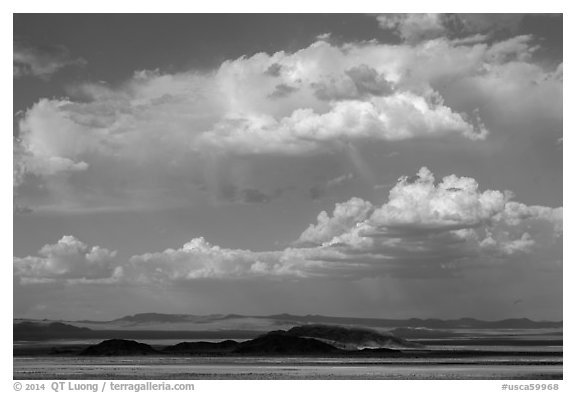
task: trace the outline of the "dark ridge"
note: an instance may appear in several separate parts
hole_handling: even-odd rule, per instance
[[[130,340],[113,339],[109,340],[106,340],[96,345],[90,346],[80,352],[80,356],[137,356],[156,355],[160,353],[154,349],[149,345]]]
[[[45,323],[29,322],[27,321],[13,324],[13,340],[44,340],[64,338],[88,338],[94,332],[90,329],[77,327],[59,322]]]
[[[138,340],[161,339],[199,340],[214,339],[225,339],[231,337],[242,339],[250,339],[258,336],[262,332],[258,331],[235,330],[201,331],[188,330],[184,331],[176,330],[148,330],[108,329],[94,330],[87,328],[81,328],[56,322],[49,324],[33,322],[21,322],[13,325],[13,336],[15,341],[42,341],[54,339],[131,339]]]
[[[184,342],[164,348],[162,352],[174,354],[184,354],[223,353],[230,352],[238,347],[238,342],[231,340],[227,340],[220,342],[208,342],[204,341],[194,342]]]
[[[246,317],[241,315],[231,314],[224,315],[218,314],[204,315],[202,316],[186,314],[172,314],[150,313],[141,313],[119,318],[108,322],[115,323],[121,322],[124,323],[130,323],[136,325],[150,323],[180,323],[191,322],[200,324],[223,320]]]
[[[243,354],[280,355],[320,355],[333,354],[340,351],[333,346],[315,339],[298,337],[288,334],[284,331],[273,331],[249,341],[240,343],[233,353]]]
[[[327,325],[304,325],[291,328],[287,332],[287,334],[302,337],[308,337],[328,341],[330,344],[342,349],[353,350],[368,348],[392,348],[396,347],[403,348],[410,348],[421,347],[421,345],[415,344],[390,334],[383,334],[373,330],[362,328],[351,328],[339,326]]]

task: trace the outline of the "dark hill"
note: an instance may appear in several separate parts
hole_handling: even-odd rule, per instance
[[[238,342],[231,340],[226,340],[221,342],[208,342],[204,341],[194,342],[184,342],[164,348],[162,352],[174,354],[182,354],[223,353],[227,353],[232,351],[238,347]]]
[[[82,351],[79,355],[83,356],[137,356],[154,355],[160,353],[149,345],[130,340],[113,339],[109,340],[106,340],[96,345],[90,346]]]
[[[299,337],[305,337],[317,339],[339,348],[349,350],[361,350],[367,348],[412,348],[420,346],[390,334],[383,334],[373,330],[360,328],[351,328],[339,326],[319,325],[304,325],[292,328],[286,332],[287,334]]]
[[[339,350],[333,346],[315,339],[298,337],[290,335],[283,331],[273,331],[249,341],[240,343],[233,353],[244,354],[281,355],[324,355],[339,352]]]

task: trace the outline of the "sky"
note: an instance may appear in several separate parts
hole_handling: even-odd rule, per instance
[[[13,272],[15,318],[109,319],[140,312],[273,314],[281,313],[391,318],[502,318],[562,319],[563,169],[563,67],[561,15],[481,14],[91,14],[14,14]]]

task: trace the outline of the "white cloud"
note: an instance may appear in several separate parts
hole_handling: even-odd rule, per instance
[[[300,242],[313,242],[323,249],[330,247],[342,252],[338,260],[366,264],[366,271],[378,274],[393,269],[396,273],[427,274],[445,269],[464,269],[470,265],[492,263],[497,260],[507,260],[521,257],[538,264],[546,253],[561,254],[562,240],[562,209],[538,206],[529,206],[510,200],[512,193],[490,190],[480,191],[477,183],[474,179],[452,175],[446,177],[436,185],[433,174],[427,168],[422,168],[415,178],[402,177],[391,190],[387,202],[378,207],[357,198],[337,205],[331,217],[324,211],[318,217],[318,223],[309,227],[300,237]]]
[[[369,202],[356,198],[337,205],[331,217],[324,211],[318,217],[318,223],[309,227],[300,237],[300,241],[313,242],[318,244],[342,241],[342,236],[358,236],[363,239],[366,235],[371,237],[383,235],[398,236],[402,234],[410,235],[411,232],[439,232],[478,227],[482,225],[488,225],[495,216],[505,214],[505,212],[521,210],[518,205],[532,211],[537,207],[530,207],[509,201],[512,193],[488,190],[480,192],[475,179],[450,175],[437,184],[431,171],[423,166],[414,178],[402,177],[390,191],[388,201],[380,206],[374,206]],[[504,216],[509,221],[512,213],[508,213]],[[531,215],[526,212],[526,217]]]
[[[476,128],[461,115],[440,103],[431,103],[430,99],[409,93],[400,93],[386,97],[375,97],[368,101],[340,101],[330,104],[330,110],[323,114],[318,114],[309,109],[301,109],[294,111],[290,117],[286,117],[278,121],[269,116],[247,117],[226,120],[218,124],[214,130],[203,134],[199,139],[201,144],[248,154],[268,153],[291,154],[306,153],[343,146],[350,141],[363,140],[387,140],[394,141],[427,136],[438,137],[452,134],[461,135],[471,139],[484,139],[488,133],[485,128]]]
[[[377,227],[399,227],[408,226],[430,228],[472,227],[488,221],[496,214],[503,210],[509,196],[502,192],[489,190],[483,192],[479,192],[477,183],[474,179],[452,175],[444,178],[440,183],[436,185],[434,175],[424,166],[417,174],[416,179],[412,182],[406,177],[400,179],[396,186],[391,189],[388,202],[374,211],[369,222]]]
[[[160,285],[205,279],[275,279],[280,277],[298,279],[321,277],[332,279],[389,276],[426,278],[455,274],[470,267],[520,261],[530,267],[546,265],[548,259],[562,259],[562,208],[531,206],[509,200],[512,193],[490,190],[480,191],[475,179],[450,175],[436,183],[433,174],[423,167],[414,178],[402,177],[390,192],[387,202],[378,207],[357,197],[336,205],[332,216],[325,212],[318,214],[317,223],[310,225],[297,240],[297,246],[278,251],[257,251],[223,248],[209,243],[203,238],[193,239],[180,248],[133,256],[127,261],[117,261],[115,252],[99,247],[90,247],[71,236],[64,236],[57,244],[44,246],[37,257],[14,258],[15,273],[24,283],[62,280],[67,282],[108,283],[121,281]]]
[[[364,221],[373,210],[374,206],[370,202],[357,198],[353,198],[348,201],[343,203],[337,203],[331,217],[323,210],[317,217],[317,224],[311,224],[299,237],[298,242],[303,243],[310,243],[321,244],[347,232],[357,224]]]
[[[122,268],[117,265],[116,252],[96,246],[91,247],[72,236],[63,236],[57,243],[43,246],[38,253],[38,257],[30,256],[23,258],[14,258],[14,273],[26,282],[48,282],[62,280],[69,282],[79,281],[84,282],[109,282],[119,278],[122,274]]]
[[[562,118],[562,86],[561,69],[551,72],[532,62],[530,56],[535,47],[530,36],[521,36],[489,44],[478,39],[466,44],[441,38],[414,45],[388,45],[375,42],[335,45],[322,40],[296,52],[262,53],[225,62],[214,72],[165,74],[158,71],[140,71],[122,85],[111,87],[101,84],[84,84],[70,89],[71,98],[42,99],[25,112],[20,122],[19,142],[15,156],[19,185],[29,172],[46,180],[61,173],[83,175],[64,180],[71,195],[54,198],[54,203],[73,201],[82,206],[79,183],[105,197],[111,197],[119,182],[129,177],[131,186],[152,195],[158,190],[169,188],[190,196],[187,184],[196,183],[212,170],[206,168],[222,157],[260,155],[302,156],[343,149],[352,143],[370,141],[391,144],[402,140],[439,138],[449,143],[455,140],[475,142],[490,138],[483,119],[487,113],[493,122],[530,123],[540,119],[557,121]],[[500,127],[497,132],[504,132],[511,127]],[[242,184],[243,188],[256,188],[251,184]],[[65,190],[61,185],[50,189]],[[132,206],[136,196],[130,194]]]
[[[185,244],[178,250],[168,249],[162,252],[145,254],[132,257],[129,271],[133,270],[134,278],[143,282],[182,281],[206,278],[229,279],[238,279],[252,277],[286,275],[298,275],[298,270],[291,269],[289,264],[283,265],[279,259],[279,254],[274,252],[266,253],[257,253],[247,250],[239,250],[225,249],[210,244],[203,238],[196,238]]]

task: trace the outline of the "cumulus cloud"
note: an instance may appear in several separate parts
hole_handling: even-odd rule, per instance
[[[88,164],[83,161],[76,162],[69,158],[47,154],[36,150],[36,146],[32,145],[25,146],[19,140],[15,140],[13,144],[13,151],[14,165],[13,169],[14,175],[14,185],[17,186],[23,181],[23,177],[28,173],[32,173],[41,176],[46,176],[69,172],[82,171],[88,169]]]
[[[474,179],[452,175],[444,178],[440,183],[436,185],[434,176],[431,171],[424,167],[419,170],[412,183],[408,177],[404,177],[391,189],[388,202],[374,211],[370,221],[373,226],[390,228],[408,226],[430,228],[451,228],[476,226],[491,219],[497,212],[502,211],[509,197],[506,193],[491,190],[479,192],[477,183]]]
[[[437,185],[433,174],[426,168],[422,168],[414,178],[402,177],[390,191],[388,201],[379,207],[357,198],[337,205],[332,216],[323,211],[318,217],[318,221],[303,232],[298,241],[308,247],[313,244],[322,249],[333,248],[341,253],[335,260],[340,262],[349,261],[362,266],[357,272],[367,271],[373,274],[396,274],[425,277],[429,274],[447,274],[478,264],[482,265],[519,258],[533,259],[532,263],[540,263],[539,259],[548,253],[561,255],[562,239],[562,208],[553,208],[538,206],[529,206],[511,200],[512,193],[492,190],[480,191],[477,183],[474,179],[452,175],[444,178]]]
[[[204,133],[199,140],[201,144],[250,154],[259,153],[285,153],[292,154],[305,153],[342,146],[349,140],[387,140],[394,141],[427,136],[443,136],[453,134],[459,134],[471,139],[484,139],[488,133],[485,128],[476,128],[461,115],[441,104],[432,103],[424,97],[408,93],[386,97],[373,98],[369,101],[341,101],[331,104],[329,112],[322,114],[318,114],[309,109],[299,109],[290,116],[279,121],[267,116],[250,117],[230,119],[218,124],[215,130]]]
[[[319,99],[329,101],[334,100],[357,99],[364,97],[389,95],[393,93],[394,85],[386,79],[384,75],[379,73],[375,69],[364,64],[345,70],[346,78],[342,78],[338,80],[332,79],[328,81],[319,82],[314,85],[315,90],[315,94]]]
[[[83,59],[79,58],[74,58],[66,48],[61,46],[55,46],[40,48],[25,46],[18,43],[14,43],[13,58],[13,73],[14,78],[21,78],[27,76],[37,77],[41,79],[48,80],[62,68],[70,66],[82,66],[87,62]]]
[[[14,258],[15,275],[29,282],[48,280],[83,280],[87,282],[110,282],[119,281],[159,284],[207,279],[249,279],[258,278],[275,279],[280,277],[296,279],[319,278],[341,279],[385,276],[427,278],[453,275],[472,267],[521,262],[531,268],[545,266],[562,257],[562,208],[530,206],[511,200],[512,193],[492,190],[481,191],[475,179],[450,175],[437,182],[428,168],[421,168],[415,177],[401,177],[389,193],[388,202],[378,206],[357,197],[336,205],[331,215],[324,211],[319,214],[317,220],[302,233],[294,246],[278,251],[257,251],[223,248],[209,243],[203,238],[193,239],[180,248],[133,256],[127,261],[117,261],[115,252],[99,247],[90,247],[71,236],[64,236],[57,244],[44,246],[37,257]]]
[[[169,249],[162,252],[135,256],[131,258],[131,267],[134,271],[136,280],[146,282],[185,281],[205,278],[226,279],[236,279],[260,277],[297,276],[304,276],[305,263],[299,264],[300,261],[284,259],[281,252],[255,252],[247,250],[227,249],[212,245],[203,238],[196,238],[187,243],[177,250]]]
[[[344,203],[337,204],[331,218],[324,210],[318,217],[318,223],[309,227],[300,237],[300,241],[320,244],[341,241],[345,237],[356,236],[365,240],[381,236],[400,237],[411,233],[442,232],[487,225],[497,214],[503,213],[512,193],[488,190],[481,192],[475,179],[450,175],[437,184],[431,171],[424,167],[414,177],[410,178],[406,176],[399,179],[396,185],[390,190],[387,203],[377,207],[371,203],[355,197]]]
[[[41,282],[62,281],[71,282],[113,282],[122,275],[122,268],[116,259],[116,252],[96,246],[91,247],[72,236],[64,236],[55,244],[49,244],[42,247],[38,252],[39,256],[30,256],[23,258],[14,258],[14,274],[22,279],[23,283],[30,282]]]
[[[157,71],[138,71],[126,82],[117,86],[89,83],[70,87],[70,98],[41,99],[24,113],[19,123],[19,140],[16,154],[19,181],[31,174],[47,179],[57,175],[70,192],[91,188],[108,197],[124,179],[129,178],[133,187],[167,189],[166,181],[180,193],[190,195],[187,185],[197,182],[211,170],[204,169],[223,157],[269,155],[292,157],[344,150],[351,144],[369,141],[389,144],[414,139],[442,139],[448,143],[455,140],[475,142],[489,139],[489,132],[483,120],[485,114],[512,122],[532,122],[536,119],[561,119],[562,68],[550,72],[530,60],[536,46],[529,35],[494,42],[474,41],[464,44],[441,38],[413,45],[386,45],[374,41],[337,45],[322,40],[295,52],[262,53],[225,62],[211,72],[187,72],[168,74]],[[242,184],[243,189],[258,189],[252,184]],[[138,174],[145,167],[146,178]],[[62,180],[62,173],[74,181]],[[61,202],[69,199],[59,196]]]
[[[324,210],[317,217],[317,224],[312,224],[300,235],[299,242],[304,243],[309,243],[320,244],[329,241],[337,236],[347,233],[359,223],[364,221],[373,210],[374,206],[369,202],[355,197],[346,202],[336,204],[331,218]]]

